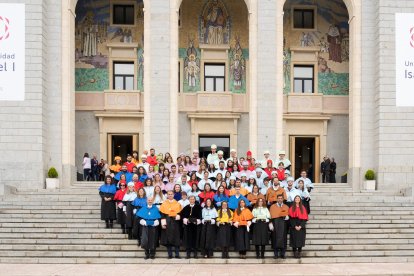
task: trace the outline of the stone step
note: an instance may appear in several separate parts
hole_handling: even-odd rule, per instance
[[[12,239],[12,242],[8,243],[1,243],[2,245],[0,251],[43,251],[47,250],[52,251],[104,251],[115,251],[121,253],[126,251],[140,252],[144,250],[136,244],[132,244],[132,241],[128,241],[129,244],[124,243],[116,244],[102,244],[98,243],[92,244],[93,243],[81,244],[83,243],[73,244],[64,242],[56,244],[56,243],[35,244],[23,243],[16,244]],[[396,251],[400,250],[405,252],[408,251],[413,251],[412,245],[408,244],[403,244],[363,245],[359,244],[353,245],[324,245],[312,244],[310,245],[306,245],[306,252],[310,255],[312,251],[360,251],[364,250],[369,251],[373,251],[377,250],[384,251]],[[165,252],[166,248],[162,246],[157,249],[160,252]],[[273,252],[269,244],[266,248],[266,252]],[[214,251],[220,252],[219,247]],[[255,246],[251,245],[251,250],[253,250]]]
[[[42,250],[30,251],[16,250],[12,251],[0,251],[0,257],[80,257],[99,258],[97,257],[114,258],[120,257],[125,258],[142,258],[146,255],[143,250],[137,251],[129,251],[123,250],[122,252],[116,251],[86,251],[82,250],[78,251],[64,251]],[[305,258],[310,257],[365,257],[382,256],[397,257],[401,256],[408,257],[414,257],[414,250],[392,250],[388,251],[374,250],[369,251],[367,250],[341,251],[308,251],[304,249],[301,255]],[[167,251],[158,251],[156,255],[160,258],[167,258]],[[247,254],[248,258],[254,258],[256,254],[252,251],[248,251]],[[272,251],[265,252],[265,257],[273,258],[273,252]],[[235,258],[239,256],[238,252],[230,252],[230,257]],[[292,252],[288,251],[286,256],[292,258]],[[220,253],[216,253],[217,259],[219,259]],[[185,256],[185,252],[181,252],[181,256]]]

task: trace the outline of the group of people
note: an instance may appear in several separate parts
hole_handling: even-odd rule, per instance
[[[320,166],[322,175],[322,183],[336,183],[336,171],[337,165],[334,158],[330,158],[327,156],[325,156],[322,161]]]
[[[230,247],[239,252],[239,257],[244,259],[252,243],[256,249],[256,258],[264,258],[265,246],[271,244],[274,251],[274,258],[286,258],[287,242],[288,233],[295,258],[301,258],[302,249],[305,245],[306,233],[306,224],[310,210],[310,196],[313,186],[304,169],[295,181],[289,172],[290,162],[285,156],[285,152],[281,151],[278,159],[272,160],[268,151],[264,152],[264,160],[256,162],[249,150],[244,157],[239,158],[236,151],[232,149],[230,158],[225,159],[222,151],[217,151],[216,145],[211,145],[211,152],[206,158],[198,156],[198,151],[194,149],[192,157],[182,154],[174,161],[169,152],[162,156],[155,154],[155,149],[143,153],[139,160],[137,152],[127,156],[127,160],[123,162],[117,157],[114,165],[110,167],[112,175],[106,175],[104,184],[98,189],[102,199],[101,210],[101,219],[106,221],[106,228],[112,228],[115,220],[129,239],[137,239],[138,245],[145,249],[145,258],[155,258],[156,249],[160,244],[167,247],[168,258],[180,258],[180,245],[186,249],[186,258],[197,258],[200,251],[203,258],[211,258],[215,249],[221,249],[222,258],[229,258]]]

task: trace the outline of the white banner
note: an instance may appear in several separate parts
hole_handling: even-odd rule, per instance
[[[25,96],[25,4],[16,4],[0,3],[0,100],[13,101],[23,101]]]
[[[396,25],[395,29],[396,57],[396,106],[414,106],[414,13],[397,13],[395,19]]]

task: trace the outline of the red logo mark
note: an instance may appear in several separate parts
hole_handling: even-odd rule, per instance
[[[413,49],[414,47],[414,28],[413,26],[410,30],[410,45]]]
[[[9,38],[10,33],[9,32],[9,25],[10,23],[8,18],[0,16],[0,41],[5,40],[8,38]]]

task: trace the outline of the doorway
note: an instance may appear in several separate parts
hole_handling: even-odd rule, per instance
[[[116,155],[121,157],[123,162],[125,162],[127,155],[132,153],[134,149],[133,147],[134,143],[134,135],[120,135],[112,134],[110,135],[109,136],[109,141],[108,145],[110,145],[109,150],[110,148],[109,154],[108,154],[111,159],[109,160],[113,161]]]
[[[310,136],[290,136],[290,151],[291,161],[292,165],[291,170],[292,175],[296,178],[300,177],[300,173],[302,170],[306,170],[309,178],[313,182],[319,182],[319,167],[320,153],[319,136],[308,137]]]
[[[217,146],[217,151],[222,150],[224,154],[224,158],[227,159],[230,155],[230,136],[201,136],[200,134],[199,139],[199,156],[202,157],[206,157],[207,159],[208,154],[211,153],[211,145],[214,144]]]

